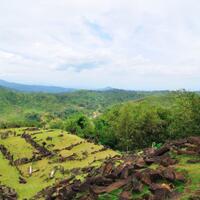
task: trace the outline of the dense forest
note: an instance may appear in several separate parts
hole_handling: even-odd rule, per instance
[[[107,108],[115,104],[121,103],[130,100],[140,99],[151,94],[150,92],[144,92],[128,91],[113,89],[115,90],[101,91],[92,91],[82,90],[69,93],[49,94],[51,93],[27,93],[19,92],[1,87],[0,88],[0,109],[1,117],[0,115],[1,126],[11,127],[16,126],[32,126],[34,125],[41,126],[55,120],[59,119],[63,120],[74,114],[81,113],[85,114],[88,116],[92,117],[104,112]]]
[[[178,92],[164,96],[151,97],[139,102],[129,102],[119,106],[115,106],[94,121],[95,125],[95,135],[102,143],[121,150],[132,150],[151,146],[153,143],[159,145],[167,140],[187,137],[193,135],[200,135],[200,97],[196,93],[184,92]]]
[[[32,93],[28,94],[11,90],[2,87],[0,90],[0,124],[1,128],[36,126],[46,128],[57,128],[65,130],[84,138],[92,140],[96,142],[112,148],[127,151],[149,146],[153,144],[158,145],[169,139],[173,139],[191,135],[200,135],[200,97],[198,93],[182,91],[170,92],[166,91],[160,92],[144,92],[116,90],[104,91],[77,91],[70,93],[51,94],[39,93]]]

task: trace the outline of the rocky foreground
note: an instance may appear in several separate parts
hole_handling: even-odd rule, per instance
[[[53,187],[44,190],[35,198],[43,197],[47,199],[64,199],[68,200],[75,199],[87,200],[104,199],[118,199],[122,200],[135,199],[158,200],[171,199],[187,199],[196,200],[200,199],[200,179],[198,179],[195,190],[189,190],[188,185],[192,184],[192,181],[189,176],[187,170],[183,170],[182,165],[182,159],[188,158],[186,161],[186,165],[194,166],[198,166],[198,174],[200,174],[200,137],[188,137],[190,138],[168,142],[159,149],[148,148],[144,150],[142,155],[125,155],[122,157],[116,157],[109,160],[105,163],[97,170],[93,170],[93,168],[88,168],[87,171],[89,175],[83,183],[80,181],[76,181],[72,183],[68,180],[61,182]],[[104,198],[100,198],[102,194],[108,194],[117,190],[121,191],[112,196],[108,196]],[[148,192],[144,193],[144,188],[148,188]],[[137,194],[137,198],[134,198],[134,194]]]

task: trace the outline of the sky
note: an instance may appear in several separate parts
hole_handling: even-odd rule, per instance
[[[200,89],[200,0],[0,0],[0,79],[9,81],[29,84],[52,85],[76,88],[94,89],[108,87],[137,90],[174,90],[179,89],[196,90]]]

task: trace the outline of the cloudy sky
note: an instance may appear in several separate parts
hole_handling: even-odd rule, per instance
[[[0,0],[0,79],[16,82],[34,84],[56,85],[60,86],[80,88],[101,88],[109,86],[117,88],[149,90],[158,89],[179,89],[183,88],[187,89],[196,90],[200,89],[200,0]]]

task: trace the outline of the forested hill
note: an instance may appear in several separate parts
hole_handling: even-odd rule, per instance
[[[76,113],[80,112],[85,114],[90,115],[94,112],[101,113],[107,109],[110,106],[120,103],[132,100],[142,99],[153,94],[161,93],[159,92],[146,92],[128,91],[115,89],[103,91],[94,91],[84,90],[76,91],[69,93],[61,93],[57,94],[45,93],[30,93],[20,92],[2,87],[0,87],[0,114],[1,112],[0,120],[1,124],[8,121],[9,123],[18,124],[17,122],[22,121],[28,122],[28,119],[33,118],[41,117],[42,115],[49,116],[52,118],[57,118],[64,119],[70,115]]]
[[[92,110],[97,109],[101,110],[108,106],[118,103],[130,100],[140,99],[151,94],[150,92],[141,92],[131,91],[119,90],[115,89],[107,91],[97,91],[83,90],[75,91],[71,93],[61,93],[57,94],[43,93],[29,93],[19,92],[2,87],[0,87],[0,101],[1,105],[6,106],[16,106],[28,108],[29,107],[35,108],[38,110],[53,110],[57,109],[59,110],[68,105],[83,109]],[[50,107],[47,105],[51,105]]]

